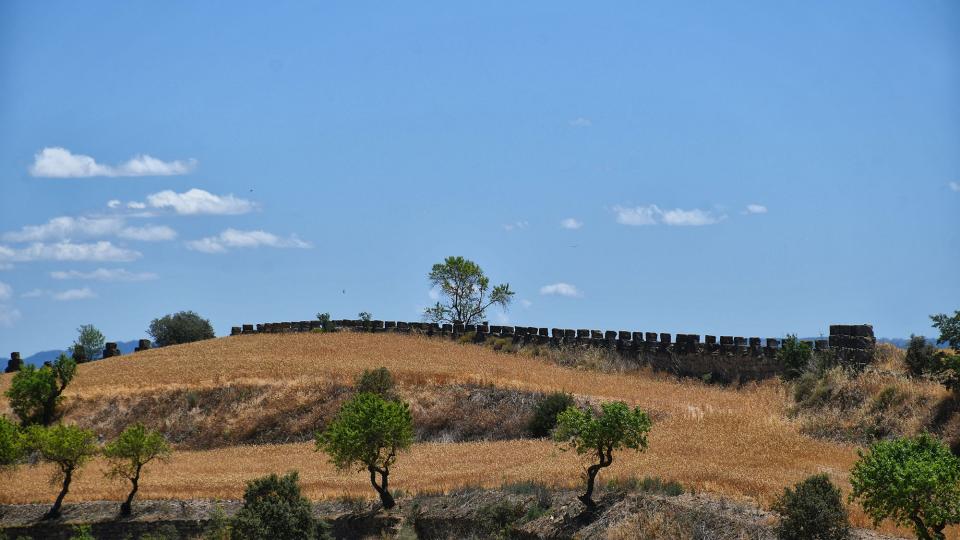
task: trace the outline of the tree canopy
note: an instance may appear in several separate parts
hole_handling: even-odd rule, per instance
[[[208,320],[203,318],[193,311],[183,311],[172,314],[151,321],[148,333],[153,339],[156,346],[161,347],[198,341],[207,339],[211,339],[215,337],[214,329]]]
[[[316,448],[328,454],[332,463],[340,470],[356,467],[360,471],[365,469],[369,472],[371,484],[377,492],[385,508],[390,509],[395,503],[389,491],[388,480],[390,470],[399,452],[410,447],[413,439],[412,417],[407,403],[385,399],[375,393],[361,392],[345,403],[336,417],[324,431],[316,435]]]
[[[474,262],[459,256],[449,256],[442,263],[434,264],[428,276],[430,283],[445,299],[426,309],[424,315],[425,319],[436,322],[475,324],[483,320],[487,309],[495,304],[507,310],[514,294],[510,289],[508,284],[497,285],[490,289],[490,281],[481,268]]]
[[[63,500],[68,492],[74,473],[95,455],[98,450],[95,434],[90,430],[83,429],[73,426],[59,424],[51,427],[47,427],[36,425],[30,427],[26,433],[27,446],[29,450],[37,452],[41,460],[56,465],[55,474],[51,479],[52,483],[61,483],[61,490],[46,518],[58,518]]]
[[[960,523],[960,462],[943,443],[926,433],[915,437],[903,438],[875,443],[867,453],[859,452],[860,458],[851,472],[850,479],[852,487],[851,499],[858,499],[868,515],[878,524],[887,518],[899,525],[912,527],[920,539],[944,539],[943,531],[947,525]]]
[[[642,452],[647,446],[647,435],[652,425],[648,415],[638,407],[631,410],[624,402],[609,402],[601,405],[599,414],[590,408],[569,407],[557,416],[557,426],[554,432],[554,440],[574,450],[579,454],[586,455],[596,459],[597,463],[592,463],[587,469],[587,483],[586,492],[578,498],[589,507],[596,505],[592,499],[595,479],[600,470],[613,464],[613,451],[624,449],[630,449]]]
[[[105,344],[105,337],[96,327],[90,324],[80,326],[77,330],[79,335],[73,345],[74,357],[78,362],[95,360],[101,357]]]
[[[26,449],[24,438],[19,426],[5,417],[0,415],[0,469],[14,467],[25,457]]]
[[[126,500],[121,506],[121,515],[130,515],[132,508],[132,502],[138,489],[141,473],[144,466],[154,460],[163,460],[169,457],[171,450],[165,439],[161,433],[147,429],[144,425],[138,423],[128,427],[114,440],[105,445],[102,453],[110,462],[108,476],[125,478],[131,482],[132,488]]]
[[[947,343],[956,351],[960,352],[960,310],[957,310],[952,317],[945,314],[940,314],[932,315],[933,327],[937,328],[940,332],[938,339],[938,343]]]
[[[9,399],[11,407],[23,425],[37,424],[48,425],[56,418],[57,408],[62,399],[62,393],[76,373],[76,362],[62,353],[53,364],[37,368],[31,365],[25,366],[14,375],[10,387],[5,394]]]

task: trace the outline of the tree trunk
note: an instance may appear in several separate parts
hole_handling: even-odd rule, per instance
[[[370,480],[372,485],[377,492],[385,509],[389,510],[395,506],[395,501],[389,490],[388,483],[389,469],[380,469],[369,465],[368,469],[370,473]],[[376,473],[380,473],[382,479],[381,483],[378,484],[376,477]]]
[[[68,492],[70,483],[71,484],[73,468],[64,471],[64,478],[61,490],[53,506],[44,517],[44,519],[53,519],[60,516],[60,510],[64,499]]]
[[[132,485],[132,489],[125,502],[121,504],[121,516],[129,516],[132,512],[132,502],[138,489],[139,478],[142,466],[137,466],[135,474],[131,481]]]
[[[590,509],[596,508],[596,505],[592,498],[592,494],[594,490],[595,480],[597,475],[601,469],[609,466],[612,462],[612,448],[598,447],[597,454],[599,458],[599,463],[590,466],[587,470],[587,485],[586,492],[577,498]]]

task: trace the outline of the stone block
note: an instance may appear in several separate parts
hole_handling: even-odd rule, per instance
[[[23,364],[20,353],[18,352],[11,352],[7,365],[5,369],[5,373],[12,373],[18,371],[22,368]]]
[[[705,340],[705,344],[710,345],[716,344],[717,340],[716,336],[710,335],[706,335],[704,336]]]
[[[618,334],[618,339],[623,340],[627,340],[625,341],[631,340],[631,332],[625,331],[619,331]]]
[[[657,342],[657,333],[653,332],[645,332],[645,342],[649,343],[653,343]]]
[[[502,334],[510,336],[514,335],[514,327],[510,326],[503,326],[501,332]]]
[[[604,335],[604,339],[608,341],[614,340],[618,339],[617,338],[618,333],[615,331],[605,331]]]
[[[468,325],[464,325],[464,328],[465,332],[476,332],[476,325],[474,324],[470,324]]]
[[[551,336],[554,338],[562,338],[564,337],[564,333],[563,329],[557,328],[552,328],[551,331]]]
[[[602,331],[598,330],[590,330],[589,337],[592,339],[602,339],[603,335]]]
[[[750,337],[749,340],[749,345],[750,349],[755,350],[761,348],[761,339],[758,337]]]
[[[247,334],[255,333],[254,326],[251,324],[243,324],[242,327],[242,333]]]
[[[488,323],[483,323],[479,325],[478,324],[476,329],[478,332],[485,333],[489,333],[490,331],[490,327]]]
[[[572,338],[576,337],[576,331],[572,329],[564,329],[564,337],[569,339]]]
[[[669,333],[660,333],[659,336],[659,342],[662,344],[670,344],[671,342],[671,334]]]
[[[824,351],[829,349],[828,342],[828,340],[816,340],[815,343],[815,350],[820,351]]]
[[[538,335],[542,337],[549,337],[549,332],[548,328],[538,328]]]
[[[775,349],[779,347],[779,340],[775,338],[766,338],[766,347],[770,349]]]
[[[733,340],[734,345],[738,346],[736,347],[745,346],[746,344],[746,339],[743,337],[734,337]]]
[[[242,331],[241,327],[233,326],[235,327],[231,327],[231,331],[230,335],[232,336],[239,335]]]
[[[851,327],[851,335],[862,337],[874,337],[874,334],[872,325],[865,325],[855,325]]]
[[[733,336],[720,336],[720,344],[723,345],[734,345],[734,340]]]
[[[387,329],[392,329],[396,328],[396,321],[384,321],[384,328]]]
[[[591,331],[587,329],[577,329],[576,333],[576,337],[581,338],[587,338],[591,337]]]
[[[638,342],[642,342],[643,340],[643,332],[633,332],[632,331],[631,336],[632,341]]]
[[[447,333],[452,333],[453,331],[453,325],[448,323],[444,323],[446,324],[442,324],[441,329],[442,332]]]

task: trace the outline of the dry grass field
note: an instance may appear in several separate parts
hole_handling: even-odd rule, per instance
[[[624,400],[653,412],[659,418],[650,435],[650,448],[645,454],[618,456],[613,466],[601,474],[601,480],[626,475],[648,475],[677,480],[690,488],[754,502],[765,507],[786,487],[812,473],[826,472],[847,491],[847,472],[857,458],[855,446],[815,439],[801,433],[799,422],[786,417],[790,399],[780,382],[770,381],[737,389],[706,385],[698,381],[681,381],[647,373],[606,374],[563,368],[535,358],[496,353],[487,348],[413,336],[341,333],[238,336],[149,351],[84,365],[65,395],[89,398],[157,389],[223,385],[232,382],[293,385],[316,381],[348,383],[365,368],[387,366],[405,386],[459,383],[479,383],[535,391],[561,390],[600,400]],[[272,472],[299,469],[306,493],[314,498],[372,494],[363,474],[337,474],[309,444],[286,444],[176,452],[171,462],[150,469],[141,485],[142,498],[240,497],[246,479]],[[408,492],[449,490],[469,485],[492,486],[514,480],[539,480],[549,484],[572,486],[580,481],[576,457],[545,441],[518,441],[418,444],[398,461],[390,484]],[[47,501],[55,494],[45,480],[50,471],[42,468],[23,468],[0,479],[0,503]],[[124,485],[103,479],[97,462],[81,474],[66,501],[121,498]],[[852,518],[858,527],[870,525],[864,515],[855,507]],[[0,392],[7,389],[11,375],[0,376]],[[956,530],[950,538],[960,538]]]

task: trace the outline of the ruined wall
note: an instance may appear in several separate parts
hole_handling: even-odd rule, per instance
[[[762,379],[778,375],[784,367],[776,356],[782,342],[776,338],[725,336],[701,335],[648,332],[490,325],[486,323],[473,325],[391,321],[333,320],[332,324],[339,330],[352,331],[411,333],[439,338],[459,339],[467,334],[476,344],[492,339],[510,339],[513,344],[521,345],[604,347],[638,363],[681,376],[705,377],[724,382],[739,382]],[[808,342],[816,351],[833,351],[840,362],[861,366],[872,358],[876,342],[871,325],[832,325],[830,339]],[[320,331],[323,324],[318,320],[241,325],[231,329],[231,335]]]

